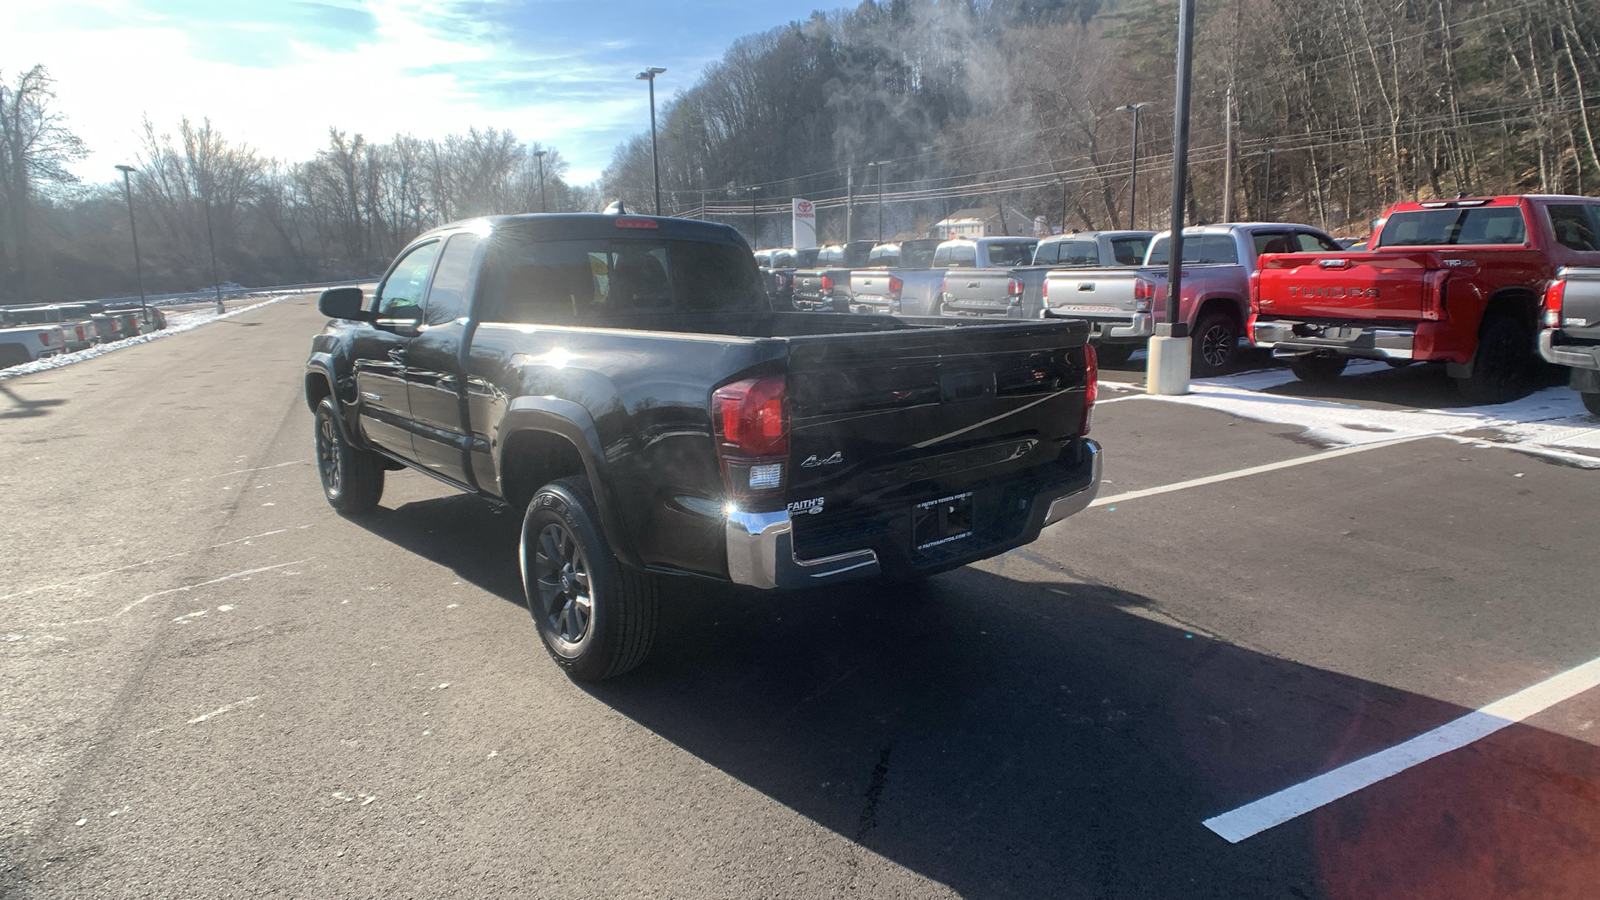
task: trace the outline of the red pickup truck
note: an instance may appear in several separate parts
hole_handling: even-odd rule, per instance
[[[1574,196],[1528,195],[1400,203],[1389,210],[1371,239],[1369,252],[1264,255],[1252,280],[1249,332],[1254,343],[1290,360],[1296,376],[1312,382],[1337,377],[1349,358],[1382,359],[1401,366],[1411,361],[1443,361],[1465,397],[1477,403],[1505,402],[1523,394],[1535,360],[1541,295],[1562,266],[1600,265],[1600,238],[1594,231],[1594,210],[1600,199]]]

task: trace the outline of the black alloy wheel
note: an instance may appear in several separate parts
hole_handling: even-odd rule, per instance
[[[601,527],[599,510],[587,479],[568,476],[545,485],[533,496],[524,518],[520,551],[526,603],[548,654],[572,678],[596,682],[632,670],[647,658],[657,629],[658,577],[629,567],[616,558]]]
[[[1236,355],[1239,330],[1231,317],[1221,312],[1212,312],[1203,316],[1197,324],[1193,337],[1193,350],[1191,373],[1192,377],[1209,377],[1224,374],[1231,365]]]
[[[1346,368],[1348,361],[1345,357],[1326,353],[1312,353],[1296,357],[1291,363],[1291,370],[1299,380],[1310,383],[1318,383],[1330,381],[1338,377]]]
[[[546,525],[537,537],[532,575],[537,585],[541,608],[536,614],[544,617],[541,627],[566,648],[576,648],[588,636],[593,619],[593,602],[588,561],[571,532],[564,524],[558,522]]]
[[[336,420],[331,397],[324,397],[318,404],[315,414],[316,457],[320,479],[327,502],[343,515],[357,515],[369,512],[378,506],[384,487],[384,470],[381,458],[373,452],[351,446],[343,435]]]

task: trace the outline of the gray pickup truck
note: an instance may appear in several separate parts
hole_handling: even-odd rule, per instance
[[[945,270],[932,267],[935,251],[941,242],[937,239],[921,239],[879,244],[871,249],[866,268],[852,270],[849,283],[850,306],[853,312],[920,316],[933,315],[938,301]]]
[[[1222,374],[1234,362],[1238,343],[1249,317],[1250,278],[1262,252],[1340,252],[1336,241],[1319,230],[1306,225],[1271,223],[1234,223],[1189,228],[1184,231],[1182,296],[1179,301],[1179,321],[1186,323],[1193,342],[1191,370],[1196,378]],[[1117,366],[1146,343],[1165,314],[1169,236],[1165,232],[1154,237],[1142,267],[1089,270],[1054,270],[1047,275],[1043,289],[1044,317],[1087,319],[1101,362]]]
[[[933,268],[946,270],[936,313],[940,315],[973,316],[1017,316],[1013,310],[1025,290],[1022,280],[1012,275],[1013,270],[1031,265],[1039,239],[1030,237],[985,237],[981,238],[949,240],[939,245],[934,254]]]
[[[1539,352],[1546,361],[1571,368],[1570,385],[1579,392],[1588,411],[1600,417],[1600,268],[1582,267],[1566,267],[1558,270],[1558,277],[1552,281],[1544,296],[1543,326],[1539,336]]]
[[[825,246],[820,249],[812,266],[795,270],[792,277],[792,302],[795,309],[805,311],[849,312],[850,270],[866,266],[874,242],[868,241],[854,241],[845,244]]]

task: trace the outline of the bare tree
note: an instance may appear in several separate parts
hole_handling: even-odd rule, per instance
[[[33,250],[29,224],[36,195],[43,185],[71,183],[78,181],[65,167],[87,155],[85,145],[65,124],[65,117],[54,109],[56,98],[51,77],[43,65],[34,65],[9,85],[0,79],[0,203],[4,206],[3,238],[0,242],[0,270],[10,269],[11,292],[20,299],[28,296],[30,258]]]

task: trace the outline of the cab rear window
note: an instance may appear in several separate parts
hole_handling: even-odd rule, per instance
[[[1378,247],[1520,245],[1526,242],[1526,229],[1520,207],[1475,207],[1459,209],[1441,209],[1398,212],[1388,217],[1379,234]]]

